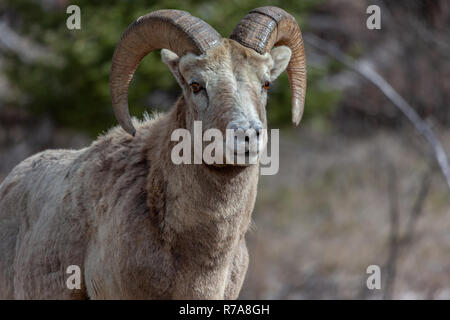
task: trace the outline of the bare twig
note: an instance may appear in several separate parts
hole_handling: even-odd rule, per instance
[[[388,300],[392,299],[395,283],[397,271],[397,263],[400,252],[400,225],[399,202],[398,189],[397,172],[395,166],[390,164],[389,170],[388,197],[389,195],[390,208],[389,212],[390,220],[389,245],[389,252],[385,267],[384,268],[385,272],[384,283],[384,290],[383,299]]]
[[[384,293],[383,298],[387,300],[392,299],[396,280],[397,270],[397,265],[400,258],[411,247],[415,234],[415,225],[418,219],[423,213],[426,199],[429,193],[432,176],[432,169],[425,171],[422,176],[419,190],[416,198],[404,233],[400,236],[400,219],[397,174],[395,168],[392,164],[389,171],[389,183],[388,188],[390,204],[390,223],[389,246],[389,252],[385,267],[384,288]]]
[[[412,240],[414,236],[416,223],[419,217],[423,214],[424,210],[425,201],[429,193],[433,172],[433,168],[424,172],[421,178],[421,182],[417,197],[414,203],[406,228],[404,236],[402,238],[402,246],[408,245]]]
[[[411,105],[379,74],[367,63],[357,63],[350,57],[333,45],[311,34],[304,35],[305,42],[317,49],[324,52],[361,76],[375,85],[394,105],[398,109],[403,113],[416,129],[428,142],[431,146],[435,157],[447,184],[450,190],[450,167],[447,156],[439,140],[435,135],[433,131],[430,127],[417,113]]]
[[[383,299],[388,300],[393,298],[398,266],[398,262],[403,255],[411,248],[415,235],[415,226],[418,219],[424,212],[424,208],[427,197],[429,193],[434,168],[426,170],[420,178],[420,187],[416,197],[410,214],[408,218],[404,232],[400,234],[400,215],[399,206],[398,177],[396,169],[393,164],[388,164],[388,188],[387,188],[389,200],[389,227],[390,225],[388,244],[388,254],[383,269]],[[368,292],[365,282],[359,293],[359,299],[366,299]]]

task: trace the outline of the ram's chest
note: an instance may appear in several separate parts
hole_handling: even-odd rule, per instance
[[[171,265],[174,271],[174,278],[171,290],[173,298],[223,299],[230,290],[230,286],[234,286],[232,279],[238,278],[243,279],[247,266],[242,263],[236,263],[237,259],[247,255],[245,244],[241,246],[248,227],[257,189],[250,188],[248,193],[244,193],[240,199],[234,199],[225,205],[213,207],[206,201],[195,206],[188,206],[183,203],[177,205],[177,201],[169,202],[167,209],[167,218],[164,229],[170,247]]]
[[[178,269],[171,290],[171,298],[176,299],[224,299],[226,290],[229,285],[232,269],[232,260],[231,260],[226,263],[212,267],[196,268],[189,268],[189,265]]]
[[[245,270],[236,270],[236,265],[235,260],[241,256],[241,248],[240,244],[243,239],[239,235],[239,226],[206,225],[178,235],[176,241],[171,249],[172,266],[174,271],[174,276],[171,289],[172,298],[181,299],[224,299],[226,292],[230,285],[231,279],[238,273],[245,272]],[[204,228],[210,228],[208,231]]]
[[[223,299],[235,269],[235,259],[239,256],[239,240],[230,234],[229,238],[222,241],[215,235],[214,226],[210,226],[212,230],[194,229],[175,235],[170,246],[159,239],[144,233],[125,236],[118,233],[116,239],[109,241],[107,245],[102,241],[90,248],[86,265],[87,275],[87,286],[90,298],[164,299],[173,298],[196,299]],[[199,237],[203,233],[210,234],[211,242],[204,242],[205,238]]]
[[[232,193],[235,197],[218,192],[206,194],[204,190],[198,193],[186,193],[189,188],[179,188],[185,191],[179,193],[172,189],[177,184],[173,182],[161,189],[165,191],[158,211],[138,205],[141,201],[136,200],[128,203],[120,203],[120,208],[105,216],[98,224],[95,236],[88,251],[87,284],[90,298],[94,298],[97,293],[107,293],[103,298],[120,298],[151,299],[183,298],[216,299],[235,296],[242,283],[243,276],[246,270],[246,247],[242,244],[244,235],[248,227],[256,195],[256,183],[250,184],[239,193]]]

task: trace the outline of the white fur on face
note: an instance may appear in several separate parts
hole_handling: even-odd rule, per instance
[[[273,49],[271,53],[261,55],[250,49],[244,47],[233,40],[223,39],[222,44],[199,56],[189,53],[180,58],[175,54],[167,50],[162,51],[163,60],[169,67],[183,90],[183,94],[188,105],[192,107],[190,111],[191,119],[187,119],[188,124],[197,121],[202,121],[203,130],[214,128],[220,130],[225,135],[226,128],[239,128],[244,130],[261,127],[267,129],[266,110],[267,92],[263,87],[265,82],[272,82],[284,71],[291,57],[291,52],[289,48],[281,46]],[[262,134],[258,139],[258,149],[263,150],[267,143],[267,134]],[[194,93],[191,86],[194,84],[201,87],[200,91]],[[237,141],[238,145],[245,142]]]

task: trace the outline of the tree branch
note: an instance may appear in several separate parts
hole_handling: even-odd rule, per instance
[[[357,63],[350,57],[333,45],[311,34],[304,35],[305,42],[320,51],[324,52],[361,76],[373,84],[393,103],[396,108],[400,110],[413,125],[416,129],[428,142],[431,146],[435,157],[450,191],[450,168],[447,156],[439,140],[435,135],[433,131],[430,127],[417,113],[414,109],[388,82],[367,63]]]

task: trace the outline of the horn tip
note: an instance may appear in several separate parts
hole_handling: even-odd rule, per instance
[[[132,124],[128,124],[130,125],[121,125],[122,129],[132,136],[135,137],[136,134],[136,130]]]
[[[300,104],[298,101],[294,101],[293,103],[292,114],[292,122],[295,127],[297,127],[299,124],[303,116],[304,110],[303,104]],[[301,108],[300,106],[301,105]]]
[[[129,132],[128,133],[134,137],[135,137],[136,133],[136,131],[134,127],[125,131]]]

